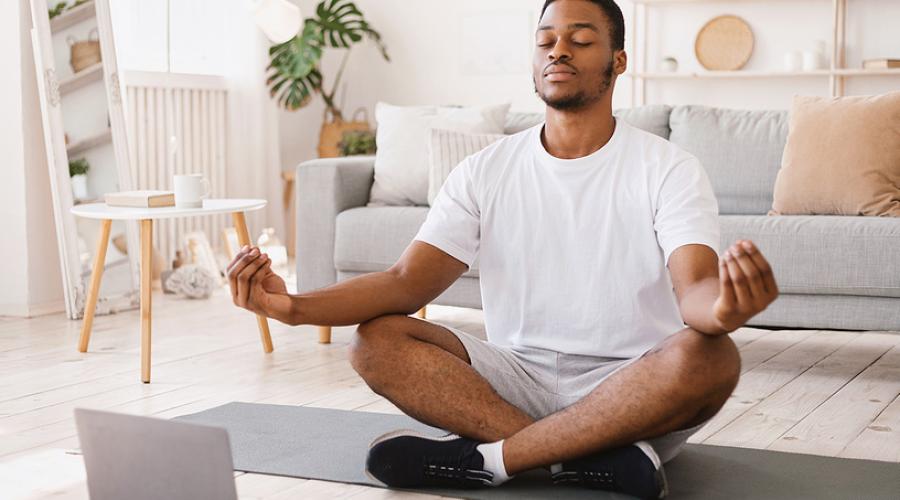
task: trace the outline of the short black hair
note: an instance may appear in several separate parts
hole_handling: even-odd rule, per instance
[[[609,31],[611,46],[613,50],[624,50],[625,25],[623,15],[621,10],[614,0],[585,0],[591,2],[601,8],[609,21]],[[541,12],[540,18],[542,19],[546,10],[555,0],[546,0]]]

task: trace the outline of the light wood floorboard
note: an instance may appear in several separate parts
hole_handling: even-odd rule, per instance
[[[96,318],[89,352],[81,355],[76,349],[80,323],[56,314],[32,319],[0,318],[0,498],[87,498],[83,466],[80,455],[71,410],[80,407],[167,418],[197,412],[233,401],[309,406],[400,414],[398,407],[371,391],[350,366],[345,356],[354,328],[334,328],[332,345],[318,344],[315,327],[290,327],[271,321],[275,352],[267,356],[262,353],[254,316],[233,307],[224,289],[207,301],[178,300],[155,292],[152,384],[139,383],[139,318],[137,310]],[[746,327],[732,335],[742,354],[742,380],[724,408],[691,442],[900,462],[900,333],[888,332],[771,331]],[[236,486],[242,499],[330,498],[420,499],[440,497],[322,481],[236,473]],[[428,317],[484,337],[483,312],[430,305]]]

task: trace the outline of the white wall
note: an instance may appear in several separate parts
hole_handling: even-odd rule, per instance
[[[394,60],[388,65],[370,45],[354,49],[346,77],[349,84],[345,108],[351,110],[365,105],[371,113],[377,100],[409,105],[427,103],[452,104],[478,104],[511,101],[515,110],[542,111],[542,104],[533,94],[530,64],[533,34],[543,0],[356,0],[373,27],[381,32]],[[728,13],[740,15],[752,26],[757,44],[746,70],[783,69],[783,52],[791,48],[806,49],[817,38],[830,42],[832,2],[825,0],[772,0],[756,2],[706,2],[652,7],[649,17],[648,70],[656,70],[660,58],[671,54],[679,60],[684,71],[701,69],[693,54],[693,41],[701,26],[712,17]],[[647,89],[648,103],[695,104],[747,109],[788,109],[792,94],[828,95],[828,78],[804,79],[651,81]],[[847,65],[859,67],[863,58],[900,57],[900,34],[895,21],[900,18],[900,2],[893,0],[849,0]],[[466,17],[473,15],[506,16],[515,27],[497,24],[493,32],[486,34],[483,41],[506,46],[506,36],[530,16],[529,36],[521,42],[526,55],[520,70],[494,75],[474,74],[465,62],[463,31]],[[296,112],[281,112],[281,161],[288,166],[314,157],[323,107],[318,99],[307,108]],[[869,77],[848,80],[847,94],[880,93],[900,88],[900,77],[879,78]],[[614,94],[614,107],[628,107],[631,101],[629,80],[621,77]],[[626,50],[630,50],[631,2],[618,0],[626,18]],[[325,65],[326,83],[333,78],[337,57],[330,53]],[[313,14],[314,0],[295,0],[306,16]],[[510,58],[520,62],[522,54],[512,49]]]
[[[45,155],[30,36],[31,18],[27,0],[15,0],[0,3],[0,67],[4,67],[4,78],[0,79],[0,107],[4,115],[0,123],[0,155],[3,159],[2,178],[0,185],[0,215],[5,243],[0,248],[0,276],[4,277],[0,291],[0,315],[28,316],[64,310],[62,280],[59,266],[48,171]]]

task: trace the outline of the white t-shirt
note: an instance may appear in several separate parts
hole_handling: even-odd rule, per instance
[[[501,140],[463,161],[450,173],[415,239],[434,246],[471,267],[477,256],[487,339],[496,345],[532,347],[564,353],[621,358],[637,357],[684,326],[666,264],[673,250],[687,244],[704,244],[719,252],[718,205],[704,168],[695,157],[664,139],[617,120],[610,142],[589,156],[565,161],[548,154],[541,141],[542,124]]]

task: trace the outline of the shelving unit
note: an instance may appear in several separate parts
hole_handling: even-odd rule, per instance
[[[50,20],[50,28],[53,33],[60,31],[85,20],[96,17],[95,5],[93,1],[89,1],[69,10],[66,11]]]
[[[107,130],[92,136],[73,142],[67,146],[67,154],[71,157],[79,154],[99,146],[110,143],[112,140],[112,133],[110,129]]]
[[[823,0],[832,2],[832,52],[828,68],[814,71],[712,71],[673,73],[647,71],[647,45],[648,31],[647,11],[649,7],[680,4],[719,3],[747,3],[768,1],[772,0],[632,0],[631,23],[630,30],[634,35],[631,40],[630,55],[637,62],[635,70],[622,75],[631,78],[632,106],[646,104],[646,81],[651,80],[684,79],[749,79],[772,78],[776,79],[799,78],[828,78],[831,97],[843,96],[845,79],[849,77],[883,77],[900,76],[900,69],[866,69],[845,67],[845,51],[847,0]]]
[[[103,79],[103,63],[99,62],[67,78],[60,80],[59,85],[59,91],[61,95],[65,95],[85,86]]]

